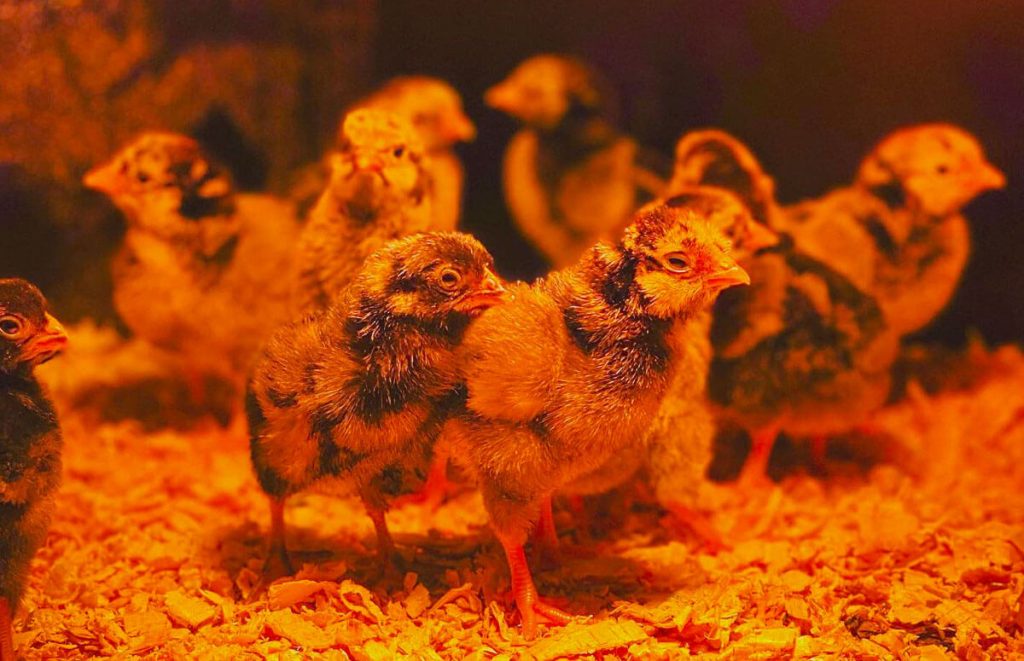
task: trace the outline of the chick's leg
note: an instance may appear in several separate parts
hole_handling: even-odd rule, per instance
[[[751,450],[741,471],[739,481],[742,486],[749,488],[763,485],[768,482],[767,472],[770,456],[780,430],[777,426],[773,425],[753,432],[751,436],[752,440]]]
[[[527,563],[522,542],[511,538],[499,532],[497,536],[504,549],[510,571],[512,592],[522,619],[523,636],[530,640],[536,637],[538,616],[556,624],[564,625],[571,621],[572,616],[559,609],[541,602]]]
[[[552,497],[548,495],[542,502],[540,512],[540,517],[534,529],[534,541],[552,551],[557,550],[559,545],[557,530],[554,522],[552,504]]]
[[[0,661],[15,661],[15,651],[13,642],[12,619],[12,614],[10,605],[6,598],[0,597]]]
[[[386,521],[386,508],[381,504],[380,500],[367,492],[363,492],[361,498],[368,514],[374,526],[377,539],[377,550],[378,570],[381,576],[394,574],[402,561],[401,557],[397,551]]]
[[[268,583],[277,578],[294,573],[292,565],[289,558],[285,541],[284,498],[269,497],[271,520],[271,526],[268,553],[263,570],[263,582]]]

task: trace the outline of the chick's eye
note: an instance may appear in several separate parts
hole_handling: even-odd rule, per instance
[[[459,273],[453,269],[448,268],[441,271],[439,276],[439,280],[442,286],[447,289],[451,289],[458,285],[461,279],[461,277]]]
[[[936,171],[940,174],[947,174],[949,170],[949,168],[946,164],[942,164],[937,166]]]
[[[690,264],[686,257],[681,253],[668,253],[663,258],[663,263],[666,269],[675,273],[687,273],[690,269]]]
[[[397,147],[393,150],[393,154],[395,158],[401,158],[405,153],[405,147],[403,146],[399,146],[401,147]]]
[[[12,316],[6,316],[1,318],[0,319],[0,333],[7,336],[16,336],[22,331],[22,324],[20,320]]]
[[[150,180],[150,176],[146,173],[141,171],[136,174],[137,180],[141,183],[146,183]]]

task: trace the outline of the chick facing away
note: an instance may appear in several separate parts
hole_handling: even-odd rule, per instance
[[[388,558],[394,549],[383,518],[389,499],[418,487],[433,453],[433,443],[443,421],[459,398],[453,355],[473,317],[500,300],[503,290],[488,252],[471,236],[453,233],[424,233],[387,243],[367,259],[347,289],[328,308],[277,331],[266,346],[249,385],[247,404],[253,466],[260,484],[270,499],[272,516],[270,564],[289,566],[284,541],[283,509],[286,497],[313,486],[354,491],[363,500],[377,530],[381,560]]]
[[[31,559],[45,538],[53,508],[53,496],[60,484],[62,439],[57,415],[49,398],[33,373],[35,367],[57,355],[65,346],[67,337],[59,322],[47,312],[47,302],[37,288],[21,279],[0,279],[0,661],[16,661],[12,632],[12,618],[20,602]]]

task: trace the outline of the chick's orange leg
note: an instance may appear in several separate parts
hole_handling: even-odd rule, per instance
[[[381,507],[373,504],[369,498],[363,497],[363,503],[373,523],[377,539],[377,550],[378,568],[382,576],[393,572],[397,569],[396,565],[400,560],[386,521],[385,510]]]
[[[549,496],[542,501],[540,512],[540,517],[535,527],[533,536],[535,541],[549,550],[557,550],[559,546],[559,541],[556,527],[554,522],[552,504],[552,498]]]
[[[5,598],[0,597],[0,661],[15,661],[15,651],[13,642],[12,619],[12,614],[10,605]]]
[[[743,487],[755,487],[763,485],[768,482],[767,472],[770,456],[780,430],[775,425],[755,431],[752,435],[752,444],[750,452],[741,471],[739,481]]]
[[[454,484],[447,478],[448,460],[443,457],[438,457],[431,465],[429,472],[422,488],[419,492],[404,496],[394,501],[395,506],[400,506],[410,503],[419,503],[425,506],[428,510],[433,511],[440,507],[446,499],[448,495],[454,491]]]
[[[573,620],[571,615],[554,607],[541,603],[526,560],[523,545],[499,534],[498,537],[504,548],[510,571],[512,592],[522,619],[523,636],[530,640],[536,637],[538,616],[552,623],[563,625]]]

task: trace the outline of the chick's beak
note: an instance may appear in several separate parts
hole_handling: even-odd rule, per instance
[[[759,250],[777,245],[780,240],[778,235],[766,226],[757,222],[751,222],[748,230],[747,247],[751,253],[755,252]]]
[[[485,269],[483,277],[478,287],[460,300],[456,306],[459,311],[471,313],[478,313],[501,302],[506,290],[499,276],[489,269]]]
[[[492,87],[485,92],[484,98],[485,104],[494,109],[507,112],[511,111],[515,107],[517,100],[517,96],[515,88],[509,82],[503,82]]]
[[[1006,177],[1001,171],[989,163],[985,162],[979,170],[976,177],[977,186],[980,191],[999,189],[1005,188],[1006,182]]]
[[[442,129],[443,137],[447,140],[453,143],[458,142],[468,142],[474,140],[476,133],[476,129],[472,121],[461,112],[457,112],[452,114],[445,123]]]
[[[720,269],[706,278],[705,282],[707,286],[716,290],[723,290],[730,287],[738,285],[749,285],[751,281],[747,272],[734,261],[731,257],[727,257],[720,262]]]
[[[360,154],[354,157],[353,164],[355,171],[374,172],[380,173],[384,168],[383,164],[380,159],[369,155]]]
[[[65,329],[55,317],[47,313],[46,318],[47,323],[43,330],[26,342],[22,349],[22,357],[24,361],[34,365],[44,363],[58,354],[66,347],[68,339]]]
[[[123,191],[124,188],[122,180],[117,168],[116,163],[111,162],[92,169],[83,177],[83,184],[88,188],[102,192],[109,195],[115,195]]]

